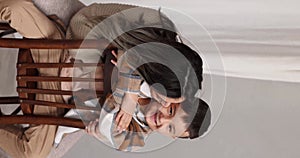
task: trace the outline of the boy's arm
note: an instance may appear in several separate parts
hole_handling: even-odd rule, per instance
[[[142,81],[142,77],[135,71],[129,66],[128,62],[125,57],[121,62],[114,61],[110,61],[118,67],[119,72],[118,81],[116,85],[116,89],[113,94],[115,99],[117,103],[121,105],[121,109],[116,118],[116,123],[118,127],[118,130],[123,130],[127,128],[131,120],[137,104],[138,97],[140,90],[140,86]],[[118,55],[113,51],[112,50],[112,54],[118,59],[124,54],[124,52],[119,50]]]
[[[138,95],[136,94],[129,93],[125,93],[125,96],[123,98],[123,104],[121,105],[121,109],[117,115],[116,120],[117,130],[124,130],[128,127],[131,120],[132,120],[132,116],[136,108],[137,103],[138,99]]]
[[[86,128],[86,132],[90,135],[94,136],[95,137],[102,142],[106,144],[110,144],[110,146],[116,149],[124,151],[130,151],[135,150],[143,146],[144,146],[144,134],[140,132],[142,131],[141,130],[137,130],[135,126],[131,123],[130,128],[124,131],[118,131],[116,125],[114,121],[116,116],[119,111],[120,113],[120,107],[115,101],[114,97],[110,96],[109,96],[103,106],[104,106],[101,112],[99,119],[90,122],[88,126]],[[134,144],[130,143],[133,139],[134,140]]]

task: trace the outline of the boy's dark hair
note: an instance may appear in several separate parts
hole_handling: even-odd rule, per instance
[[[204,101],[200,99],[196,99],[199,100],[199,104],[197,107],[195,115],[192,115],[194,108],[188,105],[186,105],[182,106],[182,109],[190,115],[184,117],[184,121],[188,124],[188,126],[186,130],[189,134],[189,136],[187,137],[179,137],[182,138],[188,138],[192,139],[197,138],[205,133],[210,125],[211,121],[211,112],[209,107],[207,103]],[[191,104],[186,102],[185,102],[181,104],[183,104],[188,103],[186,104]]]

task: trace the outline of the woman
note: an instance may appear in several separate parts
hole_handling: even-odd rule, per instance
[[[182,88],[175,80],[177,75],[181,75],[180,79],[185,77],[189,71],[183,70],[178,74],[166,74],[159,78],[153,78],[165,68],[154,64],[147,64],[143,66],[136,71],[133,64],[139,57],[143,60],[153,58],[155,54],[165,55],[167,50],[159,50],[155,48],[150,49],[142,48],[138,51],[129,59],[127,52],[133,48],[142,44],[154,42],[169,45],[168,43],[174,43],[177,48],[188,48],[185,45],[176,43],[178,40],[175,26],[169,19],[158,10],[122,4],[93,4],[82,9],[71,19],[67,34],[67,38],[91,39],[105,39],[118,49],[114,51],[115,57],[121,56],[126,52],[127,57],[123,62],[119,62],[118,70],[120,71],[114,94],[115,99],[122,103],[121,110],[117,118],[117,122],[124,122],[119,124],[121,129],[125,129],[129,123],[137,100],[137,96],[140,90],[140,86],[143,80],[150,84],[159,83],[164,87],[167,93],[160,91],[157,92],[152,90],[153,98],[160,102],[163,106],[167,106],[171,103],[179,103],[183,101]],[[109,50],[81,50],[77,51],[70,50],[70,56],[84,62],[98,63]],[[177,70],[184,68],[174,60],[179,61],[175,53],[170,52],[170,59],[164,57],[165,61],[157,61],[162,62],[169,61],[164,65],[170,65],[175,62],[173,70]],[[101,74],[101,70],[94,68],[86,68],[81,74]],[[200,69],[196,74],[200,77],[200,81],[202,81],[202,60],[198,55],[197,64]],[[109,73],[105,72],[104,80],[110,83],[110,79]],[[111,89],[111,83],[103,85],[106,91]],[[100,87],[101,85],[91,85],[88,89],[95,87]],[[193,53],[197,53],[190,49],[187,50]],[[163,59],[163,57],[157,57],[157,59]],[[147,75],[148,72],[152,74]],[[173,82],[171,86],[170,82]]]
[[[2,0],[0,4],[1,15],[0,19],[10,23],[11,27],[15,28],[19,33],[28,38],[39,38],[58,39],[65,38],[58,24],[50,20],[33,5],[31,1],[23,0]],[[50,150],[51,149],[57,127],[56,126],[42,125],[27,128],[24,133],[22,132],[17,132],[22,135],[22,140],[20,135],[11,134],[11,132],[4,129],[0,129],[1,141],[1,147],[13,157],[38,157],[46,157]],[[32,50],[32,55],[35,62],[53,62],[55,63],[65,61],[65,52],[61,50]],[[149,30],[145,34],[152,33],[158,36],[147,36],[152,40],[161,39],[162,42],[167,38],[171,39],[167,41],[175,40],[176,34],[173,32],[167,34],[163,31]],[[60,115],[61,113],[59,109],[40,106],[35,106],[34,112],[35,114],[54,115]],[[36,99],[41,100],[48,101],[63,102],[63,97],[56,95],[38,95]],[[38,69],[41,76],[58,76],[60,73],[58,69]],[[60,85],[55,82],[43,82],[38,84],[38,88],[47,89],[51,88],[54,89],[60,89]],[[75,30],[71,27],[78,25],[72,19],[67,36],[69,38],[80,38],[80,36],[76,36],[75,32],[81,34],[81,31]],[[127,40],[128,43],[118,42],[118,40],[113,40],[113,42],[121,51],[121,48],[128,49],[132,47],[130,40]],[[154,25],[163,21],[170,21],[162,16],[157,16],[161,13],[156,11],[154,16],[148,16],[157,19]],[[120,5],[112,5],[114,9],[111,14],[120,11]],[[169,28],[173,27],[173,23],[164,23],[164,27]],[[140,72],[146,81],[150,82],[141,69]],[[110,14],[108,13],[100,15],[100,20]],[[137,33],[134,37],[139,37],[140,34],[138,29],[136,29]],[[176,97],[181,96],[178,92],[178,90],[175,90]],[[84,26],[90,27],[89,23],[83,22]],[[98,19],[91,19],[92,23],[98,20]],[[148,71],[145,65],[144,72]],[[124,6],[125,9],[127,7],[132,8],[132,6]],[[81,17],[75,15],[73,19],[77,19],[75,17]],[[198,90],[193,89],[193,93]],[[123,36],[127,39],[130,37]],[[118,25],[114,25],[116,29]],[[84,57],[82,60],[86,62]],[[33,150],[25,150],[28,148]],[[139,20],[143,21],[141,17]],[[137,45],[135,42],[133,46]],[[167,96],[169,93],[167,89]],[[77,14],[80,15],[81,11]],[[161,35],[164,38],[160,38]],[[110,42],[112,39],[108,39]]]

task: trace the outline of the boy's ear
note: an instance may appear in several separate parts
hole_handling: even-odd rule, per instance
[[[186,131],[183,133],[182,134],[180,137],[186,138],[184,137],[189,137],[189,133],[190,132]]]
[[[178,138],[189,138],[189,132],[187,131],[183,132],[185,133],[181,133],[183,134],[179,136]],[[173,138],[177,138],[177,137],[173,137]]]

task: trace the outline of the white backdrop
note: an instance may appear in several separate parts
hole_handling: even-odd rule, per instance
[[[230,158],[259,158],[272,157],[276,158],[287,157],[296,158],[300,156],[298,149],[300,137],[300,126],[298,122],[300,109],[299,105],[300,97],[299,91],[300,71],[300,56],[299,52],[300,24],[299,18],[300,12],[298,8],[300,2],[295,0],[282,1],[276,0],[257,0],[251,1],[221,0],[187,0],[183,1],[175,0],[170,1],[166,0],[129,0],[125,1],[117,0],[101,0],[100,2],[115,2],[135,4],[157,8],[161,6],[178,10],[190,16],[203,25],[209,32],[219,48],[223,58],[225,71],[227,76],[233,76],[227,78],[227,87],[224,108],[220,118],[211,132],[204,138],[192,141],[178,140],[165,148],[152,152],[140,154],[133,154],[118,152],[100,144],[92,138],[87,136],[80,140],[65,157],[149,157],[172,157],[177,158],[189,156],[197,157]],[[187,27],[181,28],[186,37],[194,34],[195,29]],[[210,78],[206,74],[204,82],[204,86],[209,82]],[[196,46],[206,43],[206,41],[196,41]],[[219,70],[211,70],[214,74],[218,74]],[[95,2],[86,0],[85,5]],[[209,53],[209,50],[203,53]]]
[[[205,27],[219,48],[222,55],[226,74],[228,76],[258,79],[276,80],[281,81],[300,82],[300,57],[299,53],[300,43],[300,19],[299,21],[300,11],[298,8],[300,2],[296,0],[290,0],[283,2],[280,0],[261,0],[247,1],[225,0],[187,0],[183,1],[175,0],[170,1],[164,0],[150,0],[146,1],[136,0],[98,0],[98,2],[115,2],[142,5],[156,8],[161,7],[163,12],[166,7],[183,13],[192,18],[197,22]],[[201,33],[197,34],[199,31],[199,26],[184,24],[187,21],[176,21],[177,26],[183,25],[180,29],[184,36],[187,36],[198,47],[205,46],[209,40],[201,38]],[[206,68],[205,71],[207,74],[210,70],[213,74],[219,74],[223,71],[219,68],[210,69]],[[206,48],[204,54],[210,55],[213,50]],[[94,0],[86,0],[86,5],[96,1]],[[176,20],[176,16],[171,18]]]
[[[191,141],[183,140],[178,140],[163,149],[152,152],[140,154],[130,154],[116,151],[105,146],[88,136],[83,137],[65,156],[66,158],[77,157],[150,157],[172,157],[177,158],[189,156],[197,157],[228,158],[260,158],[270,157],[279,158],[283,157],[294,158],[300,157],[299,145],[300,131],[299,117],[300,111],[299,102],[300,95],[299,91],[300,87],[300,55],[299,51],[300,33],[299,9],[300,1],[294,0],[255,0],[251,1],[221,0],[187,0],[183,1],[175,0],[129,0],[125,1],[109,0],[100,0],[96,2],[120,2],[155,7],[161,6],[178,10],[190,16],[205,27],[214,39],[222,55],[225,69],[228,76],[225,102],[221,116],[213,130],[204,138]],[[13,76],[15,55],[8,58],[5,54],[0,54],[1,86],[1,95],[12,94],[14,89],[6,86],[16,84]],[[194,28],[181,28],[187,37],[194,34]],[[210,79],[206,74],[203,85],[207,86]],[[84,4],[90,4],[96,0],[85,0]],[[196,45],[202,45],[205,41],[196,41]],[[219,70],[215,69],[213,73],[218,74]]]

